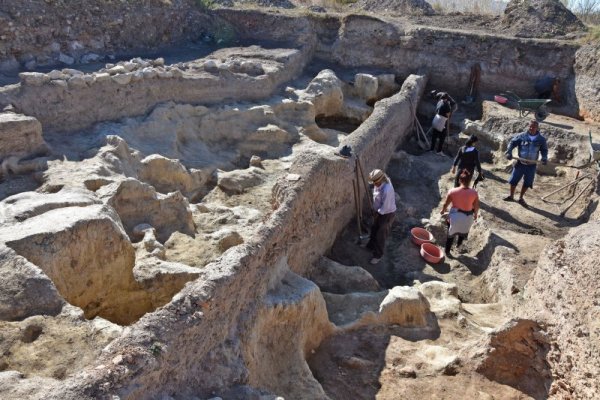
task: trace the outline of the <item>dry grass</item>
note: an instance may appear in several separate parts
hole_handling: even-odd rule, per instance
[[[435,0],[430,3],[436,12],[442,13],[455,12],[466,12],[476,14],[496,15],[501,14],[506,6],[506,3],[498,0]]]
[[[588,25],[588,33],[586,37],[585,38],[585,42],[592,43],[599,43],[600,41],[600,25]]]

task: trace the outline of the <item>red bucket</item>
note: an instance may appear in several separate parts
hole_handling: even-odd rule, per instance
[[[425,229],[419,227],[415,227],[411,229],[411,239],[414,244],[418,246],[420,246],[424,243],[429,243],[433,240],[433,236],[430,232]]]
[[[442,249],[435,245],[430,243],[423,243],[421,246],[420,254],[426,261],[432,264],[436,264],[440,262],[444,257],[444,253]]]
[[[495,95],[494,98],[495,101],[500,104],[506,104],[508,101],[509,100],[505,97],[499,95]]]

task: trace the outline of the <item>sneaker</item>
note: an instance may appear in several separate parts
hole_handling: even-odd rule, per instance
[[[505,201],[509,201],[510,202],[514,201],[514,197],[510,195],[502,199]]]
[[[374,257],[370,260],[370,264],[373,264],[374,265],[379,263],[381,259],[379,258]]]
[[[435,153],[439,156],[445,156],[445,154],[441,151]]]
[[[526,208],[528,208],[528,205],[523,198],[520,198],[518,201],[518,203],[522,206]]]

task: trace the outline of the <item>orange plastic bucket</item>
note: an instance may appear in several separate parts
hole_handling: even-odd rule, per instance
[[[435,245],[430,243],[423,243],[421,246],[420,254],[426,261],[432,264],[439,263],[444,257],[444,253],[442,249]]]
[[[411,239],[414,244],[418,246],[420,246],[424,243],[429,243],[433,240],[433,236],[430,232],[425,229],[419,227],[415,227],[411,229]]]

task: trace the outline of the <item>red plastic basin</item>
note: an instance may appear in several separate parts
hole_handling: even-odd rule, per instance
[[[500,104],[506,104],[508,101],[509,100],[505,97],[497,95],[495,95],[494,98],[495,101]]]
[[[424,243],[429,243],[433,240],[433,236],[430,232],[425,229],[419,227],[415,227],[411,229],[411,238],[412,242],[418,246],[420,246]]]
[[[432,264],[439,263],[444,257],[444,253],[442,249],[435,245],[430,243],[423,243],[421,246],[420,254],[426,261]]]

